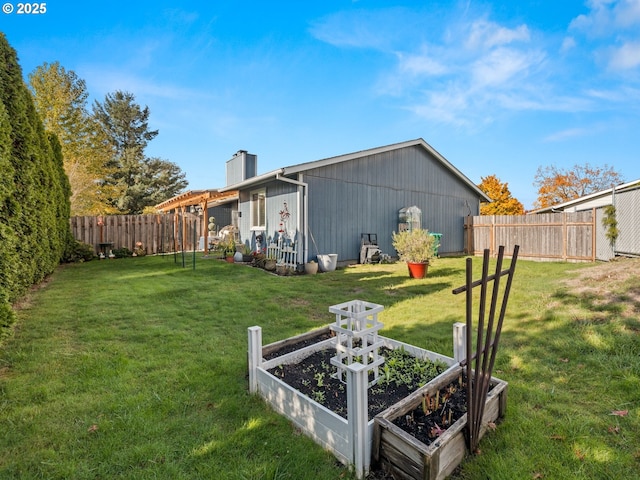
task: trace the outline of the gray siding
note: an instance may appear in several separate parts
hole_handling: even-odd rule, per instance
[[[443,234],[440,253],[461,253],[464,249],[464,237],[463,220],[467,214],[478,215],[478,195],[421,147],[414,146],[309,170],[304,175],[304,181],[309,184],[309,226],[320,253],[337,253],[340,261],[357,260],[359,252],[361,233],[376,233],[383,252],[395,255],[391,242],[391,234],[398,229],[398,211],[405,206],[417,205],[422,211],[422,227]],[[311,243],[309,252],[316,255],[315,247]]]
[[[208,216],[210,217],[214,216],[216,225],[216,230],[219,230],[223,227],[232,224],[232,218],[233,204],[227,204],[214,207],[208,209]]]
[[[255,237],[260,234],[266,235],[267,238],[273,238],[277,236],[280,228],[280,211],[284,209],[285,201],[290,214],[290,218],[286,227],[291,238],[301,242],[302,234],[298,230],[297,223],[298,217],[297,186],[281,181],[275,180],[262,185],[257,185],[240,192],[239,205],[239,225],[242,243],[255,249]],[[250,204],[251,192],[265,188],[266,194],[266,221],[265,230],[251,230]]]

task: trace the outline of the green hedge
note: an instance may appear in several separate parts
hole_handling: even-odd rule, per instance
[[[56,268],[66,252],[74,247],[69,225],[70,205],[70,186],[63,167],[63,160],[60,145],[55,136],[46,134],[22,75],[15,50],[9,45],[4,34],[0,33],[0,338],[6,333],[15,318],[10,306],[31,286],[39,282]]]

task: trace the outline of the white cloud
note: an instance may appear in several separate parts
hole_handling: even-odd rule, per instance
[[[425,100],[407,108],[418,116],[424,118],[440,123],[461,126],[470,125],[466,117],[460,114],[460,112],[468,111],[469,103],[470,98],[467,93],[456,89],[441,91],[436,91],[428,93]]]
[[[640,40],[626,39],[611,34],[615,27],[636,24],[640,18],[640,0],[590,0],[589,13],[575,18],[570,27],[571,34],[557,40],[555,34],[534,30],[525,23],[510,25],[493,21],[486,12],[452,11],[443,16],[424,11],[401,14],[377,11],[367,15],[339,14],[326,18],[312,29],[315,36],[334,45],[376,49],[395,63],[389,68],[379,73],[375,85],[377,95],[393,95],[417,116],[437,123],[474,128],[490,123],[506,113],[536,111],[559,112],[580,112],[593,111],[614,100],[596,96],[585,87],[600,81],[603,77],[592,73],[593,63],[576,76],[576,68],[585,68],[584,59],[592,59],[597,48],[605,55],[602,64],[618,70],[640,67]],[[587,40],[595,34],[610,36],[616,47],[603,48],[601,43],[592,44]],[[400,21],[410,17],[413,22],[399,29]],[[627,37],[632,37],[636,29],[628,29]],[[584,56],[584,47],[591,48]]]
[[[401,72],[413,75],[425,75],[430,76],[446,74],[449,70],[448,66],[444,63],[437,59],[435,55],[431,55],[426,52],[418,54],[411,54],[399,53],[398,56],[399,63],[398,67]]]
[[[622,0],[616,4],[613,11],[615,24],[617,26],[631,28],[640,25],[640,0]]]
[[[561,50],[562,53],[565,53],[575,48],[577,44],[576,45],[576,41],[574,37],[569,36],[564,38],[562,43]]]
[[[100,97],[118,90],[134,93],[137,101],[141,98],[156,97],[175,100],[181,100],[198,98],[205,99],[212,97],[210,93],[177,87],[168,83],[150,81],[147,77],[135,75],[128,71],[103,65],[89,65],[79,67],[79,73],[86,81],[89,86],[89,90]],[[99,98],[100,102],[104,98]]]
[[[626,70],[633,69],[640,66],[640,41],[635,42],[629,42],[624,44],[619,47],[612,49],[609,62],[609,67],[614,70]]]
[[[589,13],[577,16],[570,24],[569,28],[582,31],[587,35],[591,37],[614,37],[619,34],[621,30],[635,30],[640,23],[640,0],[592,0],[586,4],[590,9]]]
[[[604,102],[611,103],[624,102],[628,103],[631,99],[640,98],[640,91],[631,88],[623,87],[621,88],[617,88],[613,90],[595,89],[588,89],[585,91],[585,95],[592,99],[606,101]]]
[[[539,52],[535,52],[523,51],[510,48],[497,48],[489,52],[483,57],[474,62],[471,68],[472,76],[474,87],[481,86],[493,86],[505,84],[517,76],[522,78],[526,77],[528,72],[531,68],[535,68],[544,61],[544,55]],[[506,86],[513,89],[514,84]]]
[[[465,43],[466,48],[473,50],[481,50],[509,44],[515,42],[528,42],[530,39],[530,33],[527,25],[521,25],[514,29],[503,27],[495,23],[484,20],[479,20],[472,23],[470,28],[470,32]]]
[[[546,136],[543,140],[546,142],[558,142],[563,141],[567,139],[587,136],[592,132],[588,129],[582,128],[572,128],[556,132],[550,135]]]
[[[593,136],[611,129],[611,124],[600,122],[596,122],[596,123],[582,127],[578,127],[570,128],[558,131],[547,136],[542,140],[550,143],[555,142],[560,142],[573,139]]]
[[[403,8],[389,8],[378,10],[359,10],[338,12],[322,18],[312,24],[309,29],[310,34],[319,40],[338,47],[371,48],[382,50],[389,50],[393,44],[402,33],[415,26],[418,21],[413,13]]]
[[[640,0],[592,0],[587,4],[590,9],[589,13],[577,17],[570,23],[570,29],[583,34],[587,40],[593,43],[585,45],[592,50],[593,57],[602,65],[613,71],[627,71],[638,68],[640,64]]]

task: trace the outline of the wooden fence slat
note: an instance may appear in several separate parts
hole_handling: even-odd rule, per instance
[[[584,261],[592,261],[595,257],[595,214],[591,211],[584,212],[556,213],[536,215],[492,216],[479,216],[469,217],[465,220],[466,240],[465,250],[470,254],[479,255],[486,249],[490,250],[491,255],[496,256],[496,245],[504,245],[508,251],[516,244],[520,244],[520,257],[541,260]]]
[[[193,245],[197,247],[202,228],[202,217],[187,213],[183,214],[170,214],[130,215],[96,216],[78,216],[70,218],[70,225],[73,236],[76,240],[93,246],[96,256],[100,250],[100,243],[113,243],[113,249],[125,247],[132,251],[136,249],[136,242],[142,242],[143,246],[148,254],[169,253],[182,249],[187,250],[193,250]],[[177,229],[179,224],[184,228],[178,237],[172,230]]]

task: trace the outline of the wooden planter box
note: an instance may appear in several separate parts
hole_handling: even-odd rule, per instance
[[[459,366],[437,378],[437,382],[431,382],[390,408],[375,417],[374,422],[373,454],[375,462],[381,465],[383,469],[393,474],[395,479],[442,480],[452,473],[468,453],[465,436],[467,418],[466,414],[452,425],[432,444],[426,445],[394,424],[393,420],[406,414],[419,406],[425,393],[432,395],[439,389],[457,379],[463,369]],[[492,376],[491,386],[485,406],[480,437],[486,432],[488,422],[494,422],[505,415],[507,396],[507,383]]]

